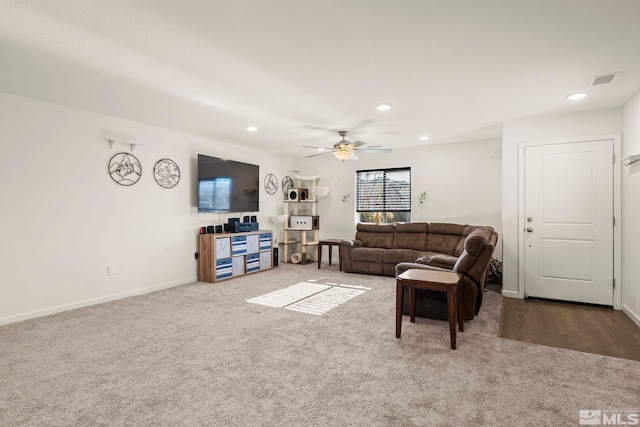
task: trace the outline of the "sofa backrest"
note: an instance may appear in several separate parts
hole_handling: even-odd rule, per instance
[[[395,228],[394,224],[381,224],[357,223],[356,240],[362,241],[364,247],[372,247],[389,249],[393,247],[393,243]]]
[[[393,242],[393,249],[412,249],[420,251],[426,251],[428,228],[429,224],[424,222],[417,222],[415,223],[396,223],[395,228],[395,234]]]
[[[464,242],[465,238],[464,231],[467,226],[463,225],[443,223],[430,223],[428,227],[428,232],[426,244],[426,251],[435,252],[456,256],[458,256],[464,251]]]
[[[490,259],[494,251],[497,241],[498,235],[492,227],[471,227],[464,241],[464,249],[454,266],[453,270],[467,275],[473,278],[476,282],[481,283],[488,267]]]

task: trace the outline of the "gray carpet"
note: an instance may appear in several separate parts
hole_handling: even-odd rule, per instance
[[[337,272],[337,266],[294,265],[282,264],[277,269],[213,285],[197,283],[0,327],[0,425],[5,426],[206,426],[356,426],[577,425],[579,409],[640,410],[640,362],[530,344],[497,338],[502,296],[489,291],[479,317],[465,324],[465,332],[458,335],[458,350],[451,351],[447,321],[420,320],[412,325],[405,316],[402,339],[394,338],[394,279]],[[312,279],[371,288],[320,316],[245,302],[249,299]]]

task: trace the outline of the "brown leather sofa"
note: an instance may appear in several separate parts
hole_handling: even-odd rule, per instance
[[[491,226],[475,226],[441,223],[417,223],[376,224],[358,223],[354,240],[343,240],[340,244],[340,253],[343,271],[377,275],[394,276],[412,268],[455,270],[463,275],[462,282],[464,293],[463,307],[465,320],[471,320],[479,312],[491,257],[499,236]],[[446,293],[418,290],[416,296],[416,315],[430,318],[447,319]],[[405,312],[409,309],[405,300]]]

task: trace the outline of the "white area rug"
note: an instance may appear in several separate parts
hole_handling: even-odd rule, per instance
[[[277,291],[247,300],[247,302],[266,306],[282,308],[299,312],[317,315],[321,315],[338,306],[363,293],[368,288],[345,285],[340,285],[332,283],[328,284],[320,284],[314,283],[302,282]]]

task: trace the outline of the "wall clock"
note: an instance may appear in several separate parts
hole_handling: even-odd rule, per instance
[[[267,193],[271,195],[275,194],[278,188],[278,182],[276,176],[270,173],[265,176],[264,185],[264,187]]]
[[[293,179],[289,176],[285,176],[282,181],[281,187],[284,194],[287,194],[289,189],[292,188],[293,188],[294,184]]]

